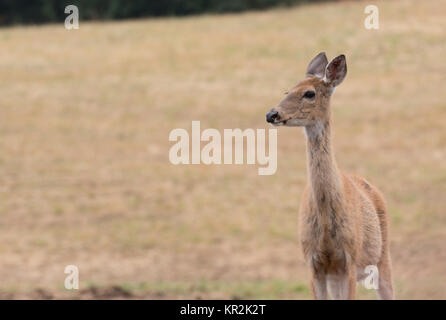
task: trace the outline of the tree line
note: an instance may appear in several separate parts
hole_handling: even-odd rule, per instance
[[[76,5],[79,9],[79,15],[81,20],[108,20],[147,17],[172,16],[181,16],[205,13],[215,13],[238,12],[249,10],[257,10],[269,8],[275,6],[289,6],[303,3],[316,2],[325,0],[205,0],[0,0],[0,25],[23,24],[35,24],[57,22],[63,22],[67,14],[64,13],[64,8],[68,5]]]

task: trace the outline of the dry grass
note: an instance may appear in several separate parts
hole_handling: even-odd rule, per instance
[[[306,177],[304,139],[300,129],[279,128],[278,171],[274,176],[258,176],[256,166],[172,166],[168,160],[168,134],[174,127],[190,130],[191,120],[200,120],[202,128],[267,128],[264,114],[282,98],[282,92],[302,78],[307,62],[322,49],[330,56],[346,53],[350,74],[334,96],[335,146],[340,168],[365,176],[384,192],[392,215],[391,241],[397,298],[446,299],[446,195],[446,89],[444,1],[380,1],[380,31],[366,31],[363,26],[365,4],[356,2],[324,4],[246,14],[106,23],[82,23],[79,31],[66,31],[62,25],[0,29],[0,97],[0,254],[1,294],[5,297],[34,297],[40,287],[52,297],[80,297],[81,293],[63,290],[64,266],[74,264],[80,268],[80,284],[83,289],[117,287],[142,297],[193,298],[309,298],[307,283],[308,275],[298,245],[297,208]],[[360,298],[374,298],[374,294],[361,289]]]

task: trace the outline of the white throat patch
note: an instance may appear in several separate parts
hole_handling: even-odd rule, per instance
[[[312,139],[317,137],[321,137],[323,133],[324,127],[322,121],[318,121],[313,125],[304,127],[304,132],[307,138]]]

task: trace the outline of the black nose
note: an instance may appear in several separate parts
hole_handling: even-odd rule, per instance
[[[279,118],[279,115],[277,111],[273,110],[269,111],[266,115],[266,120],[268,123],[272,123],[277,119]]]

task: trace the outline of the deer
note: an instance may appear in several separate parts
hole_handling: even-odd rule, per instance
[[[383,196],[379,190],[365,179],[357,175],[345,174],[339,170],[334,154],[331,138],[332,119],[330,101],[336,87],[342,83],[347,73],[346,55],[338,55],[329,64],[325,52],[320,52],[308,65],[305,78],[286,92],[283,100],[266,114],[266,121],[275,126],[303,127],[306,138],[307,168],[308,182],[303,192],[299,208],[299,227],[300,241],[304,258],[311,272],[311,291],[314,299],[325,300],[330,297],[336,300],[355,299],[357,282],[365,279],[370,274],[365,271],[367,266],[373,266],[378,271],[376,288],[377,298],[387,300],[394,299],[388,233],[388,212]]]

